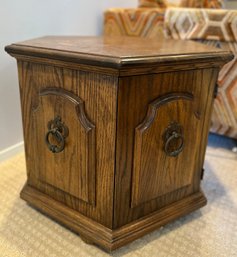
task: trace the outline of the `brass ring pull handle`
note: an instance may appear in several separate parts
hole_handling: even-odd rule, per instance
[[[182,152],[184,145],[184,139],[182,135],[174,131],[170,137],[168,139],[165,144],[165,151],[168,156],[172,156],[174,157],[178,155],[178,154]],[[179,147],[175,150],[171,151],[169,149],[170,144],[175,140],[181,140]]]
[[[45,140],[47,146],[50,151],[54,153],[59,153],[63,151],[65,147],[65,138],[68,136],[69,132],[67,126],[63,125],[65,124],[61,122],[61,117],[57,116],[55,119],[48,122],[48,127],[49,131],[46,133]],[[49,142],[52,140],[52,139],[58,143],[56,144]]]
[[[184,148],[184,144],[183,127],[179,124],[176,122],[171,122],[167,128],[166,129],[163,135],[164,145],[164,151],[168,156],[175,157],[179,155],[183,150]]]

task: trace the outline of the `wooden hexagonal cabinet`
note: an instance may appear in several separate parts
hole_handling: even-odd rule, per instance
[[[48,36],[6,46],[6,51],[17,59],[22,111],[27,169],[27,181],[21,193],[21,197],[39,210],[78,233],[88,242],[92,242],[109,251],[122,246],[161,226],[206,204],[206,199],[200,188],[200,183],[216,82],[220,67],[233,58],[230,52],[205,46],[197,43],[167,40],[150,40],[139,38],[121,38]]]

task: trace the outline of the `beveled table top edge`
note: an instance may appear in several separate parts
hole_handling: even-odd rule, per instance
[[[36,57],[73,62],[89,65],[106,67],[118,69],[131,66],[142,65],[152,66],[158,64],[167,63],[171,65],[176,64],[188,63],[192,64],[209,60],[212,64],[221,65],[233,59],[233,54],[229,51],[219,49],[214,47],[204,46],[199,43],[186,41],[166,40],[158,41],[158,40],[139,39],[139,38],[121,37],[109,38],[106,44],[103,45],[103,41],[108,39],[105,37],[87,37],[48,36],[40,38],[12,44],[5,47],[6,52],[15,57],[24,56]],[[131,45],[130,48],[127,52],[131,51],[131,54],[122,54],[123,49],[118,54],[112,55],[117,50],[115,49],[110,50],[110,46],[114,47],[112,43],[120,40],[124,43],[121,47],[126,47],[126,42],[139,45],[144,46],[145,40],[149,40],[148,41],[153,49],[148,48],[143,50],[142,49],[139,55],[139,50],[133,49]],[[94,48],[90,51],[90,46],[83,48],[83,43],[81,46],[82,50],[75,44],[80,41],[90,42],[94,40]],[[180,44],[183,44],[187,46],[191,45],[193,50],[197,47],[198,52],[185,50]],[[173,49],[169,52],[162,46],[166,44],[174,44]],[[156,45],[161,48],[157,50],[153,50]],[[187,52],[179,52],[180,47]],[[67,42],[72,42],[71,45],[66,45]],[[107,47],[111,52],[106,53]],[[62,42],[61,46],[55,44]],[[50,42],[48,46],[47,41]],[[64,43],[65,48],[62,47]],[[126,49],[124,51],[126,53]]]

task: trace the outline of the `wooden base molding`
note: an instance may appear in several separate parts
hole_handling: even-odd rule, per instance
[[[21,198],[28,202],[28,203],[67,227],[80,234],[83,241],[87,243],[93,243],[99,246],[109,252],[137,239],[158,228],[207,204],[206,198],[201,191],[185,198],[170,205],[133,222],[114,230],[109,229],[102,225],[86,217],[66,206],[44,194],[30,186],[25,185],[21,193]]]

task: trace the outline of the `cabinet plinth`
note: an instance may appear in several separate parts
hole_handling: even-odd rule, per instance
[[[24,134],[27,171],[27,181],[21,193],[21,198],[48,215],[81,235],[84,241],[97,244],[106,250],[110,251],[122,246],[179,217],[206,205],[206,199],[200,188],[202,172],[216,81],[220,67],[233,58],[232,53],[191,42],[164,40],[159,41],[133,38],[65,37],[60,36],[56,37],[49,36],[6,46],[6,51],[17,59]]]

